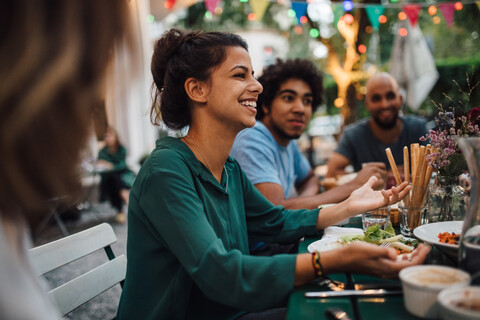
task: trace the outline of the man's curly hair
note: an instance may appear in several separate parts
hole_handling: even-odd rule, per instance
[[[263,106],[269,109],[281,85],[289,79],[299,79],[308,84],[312,91],[313,98],[312,111],[315,111],[322,101],[323,87],[323,79],[322,75],[312,62],[306,59],[295,59],[287,60],[277,59],[276,63],[265,67],[262,74],[257,80],[263,85],[263,91],[258,98],[257,105],[257,111],[256,120],[262,120],[265,115],[263,110]]]

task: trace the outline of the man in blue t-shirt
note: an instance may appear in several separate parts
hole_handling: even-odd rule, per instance
[[[323,193],[319,193],[319,179],[314,173],[307,160],[300,152],[294,140],[300,137],[307,127],[314,109],[321,103],[322,88],[322,76],[311,61],[307,60],[296,59],[283,61],[279,60],[274,64],[265,68],[259,80],[263,87],[263,91],[257,102],[257,122],[255,126],[244,130],[239,133],[232,148],[230,155],[238,161],[248,177],[263,195],[276,205],[282,205],[287,208],[294,209],[306,208],[313,209],[323,204],[340,202],[348,197],[352,191],[359,187],[374,174],[379,178],[378,187],[383,187],[386,172],[384,164],[373,164],[367,167],[351,182]]]
[[[426,126],[426,120],[413,116],[400,116],[399,114],[403,103],[403,99],[400,93],[398,83],[389,73],[376,73],[366,84],[365,106],[371,115],[369,119],[364,119],[345,127],[337,148],[329,160],[327,177],[334,177],[345,173],[345,168],[349,165],[353,166],[354,171],[359,171],[364,163],[375,162],[383,162],[390,169],[385,149],[390,148],[396,163],[399,168],[399,172],[403,172],[403,148],[413,143],[426,144],[418,139],[428,133]]]

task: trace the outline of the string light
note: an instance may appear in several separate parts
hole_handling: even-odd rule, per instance
[[[353,2],[349,0],[345,0],[344,2],[343,0],[343,7],[345,11],[351,11],[353,8]]]
[[[434,15],[437,13],[437,9],[434,5],[430,5],[432,6],[429,6],[428,11],[429,14],[433,16]]]
[[[256,20],[256,16],[255,13],[249,13],[248,16],[248,20],[250,21],[254,21]]]
[[[380,15],[378,19],[378,21],[382,24],[386,23],[387,21],[387,17],[384,15]]]
[[[215,15],[221,15],[223,13],[223,9],[220,7],[216,7],[214,10]]]
[[[407,29],[402,27],[402,28],[399,29],[399,32],[400,36],[404,37],[408,35],[408,31]]]
[[[313,29],[310,29],[309,34],[312,38],[318,38],[320,33],[319,34],[319,30],[315,28],[311,28]]]
[[[175,1],[173,0],[168,0],[164,2],[164,7],[167,9],[172,9]]]
[[[360,44],[358,47],[358,52],[362,54],[364,54],[367,50],[366,46],[364,44]]]
[[[340,108],[344,105],[344,100],[341,98],[336,98],[334,101],[334,103],[335,107]]]
[[[153,15],[149,15],[147,16],[147,20],[149,23],[153,23],[155,21],[155,17]]]
[[[440,17],[436,16],[434,17],[433,18],[433,23],[435,24],[439,24],[441,21]]]
[[[463,9],[463,4],[460,2],[456,2],[454,6],[457,11],[459,11]]]
[[[347,15],[346,13],[343,17],[343,21],[347,24],[352,24],[354,22],[354,18],[353,15],[347,13]]]
[[[398,14],[398,19],[402,21],[407,19],[407,16],[405,12],[404,11],[400,11]]]
[[[301,24],[304,24],[308,22],[308,18],[305,16],[301,16],[299,20]]]
[[[299,35],[303,33],[303,28],[301,26],[297,25],[294,27],[294,32]]]
[[[373,27],[369,25],[370,26],[366,26],[365,29],[366,33],[371,34],[373,31]]]

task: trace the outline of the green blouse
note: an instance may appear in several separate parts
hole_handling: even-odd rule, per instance
[[[126,161],[126,157],[127,153],[125,147],[121,146],[119,146],[118,150],[113,154],[110,153],[108,147],[104,147],[99,151],[98,158],[99,159],[107,161],[113,164],[114,166],[113,170],[116,171],[120,171],[126,169],[127,169]]]
[[[305,235],[315,235],[318,210],[286,210],[280,206],[274,206],[250,183],[236,161],[228,157],[220,184],[202,163],[198,161],[189,148],[179,139],[167,137],[157,141],[156,147],[143,165],[131,191],[128,215],[127,273],[118,312],[118,319],[232,319],[247,311],[258,311],[278,306],[285,302],[293,287],[296,255],[287,254],[265,257],[249,256],[247,233],[266,242],[276,242],[293,243]]]
[[[122,181],[124,182],[127,187],[131,188],[135,179],[135,174],[128,167],[126,163],[126,158],[127,152],[125,147],[120,145],[117,151],[112,155],[107,147],[105,147],[100,150],[98,155],[98,159],[104,160],[109,162],[114,165],[113,169],[102,172],[101,175],[107,175],[112,172],[118,172]]]

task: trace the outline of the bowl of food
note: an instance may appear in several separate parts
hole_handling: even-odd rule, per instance
[[[442,290],[439,294],[437,299],[440,306],[441,312],[440,312],[443,319],[454,320],[469,320],[480,319],[480,286],[467,286],[461,288],[455,287]]]
[[[440,318],[439,309],[437,301],[437,297],[440,291],[447,288],[455,288],[468,286],[470,279],[470,275],[462,270],[451,267],[434,265],[419,265],[406,268],[400,271],[399,276],[401,281],[404,294],[404,301],[406,309],[415,316],[430,319]]]
[[[459,241],[462,231],[463,225],[463,221],[446,221],[442,222],[431,223],[422,225],[414,229],[414,236],[423,241],[436,246],[441,251],[447,255],[455,259],[458,257]]]

